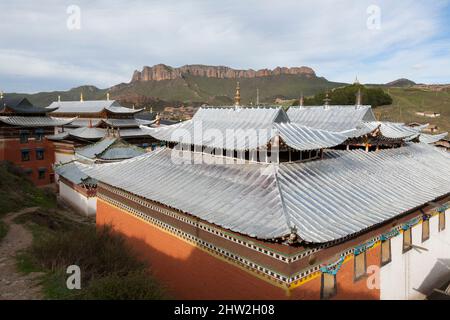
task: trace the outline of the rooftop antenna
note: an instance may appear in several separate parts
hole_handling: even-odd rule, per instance
[[[81,91],[80,96],[80,102],[84,102],[83,94]]]
[[[236,107],[240,106],[241,102],[240,91],[240,87],[239,82],[237,82],[235,98],[235,107]]]

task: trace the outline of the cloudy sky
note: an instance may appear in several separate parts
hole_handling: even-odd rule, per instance
[[[224,65],[244,69],[273,68],[277,66],[311,66],[319,75],[335,81],[352,82],[356,75],[363,83],[383,83],[402,77],[409,78],[417,82],[436,83],[450,83],[450,0],[386,0],[225,0],[221,1],[181,0],[177,1],[101,0],[46,0],[34,1],[28,0],[2,1],[0,3],[0,90],[8,92],[28,92],[64,90],[80,85],[91,84],[103,88],[122,82],[128,82],[134,70],[146,65],[164,63],[173,66],[192,64]]]

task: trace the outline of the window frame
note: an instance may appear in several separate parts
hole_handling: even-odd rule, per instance
[[[46,176],[46,171],[48,171],[44,168],[39,168],[38,171],[38,180],[45,180]],[[41,174],[42,172],[42,176]]]
[[[367,276],[367,258],[366,251],[354,256],[354,282],[356,282]],[[357,258],[361,256],[363,255],[364,271],[362,274],[358,275],[357,276],[356,270],[357,272]]]
[[[25,144],[29,142],[30,136],[30,132],[27,130],[20,130],[19,133],[19,140],[21,144]]]
[[[380,261],[381,259],[380,264],[382,266],[384,266],[392,262],[392,245],[390,237],[389,239],[382,241],[381,240],[380,251],[380,256],[381,254]],[[388,243],[389,247],[389,258],[387,261],[383,261],[383,244],[386,244],[384,243]]]
[[[403,230],[403,237],[402,248],[402,252],[405,253],[409,251],[413,248],[412,237],[412,228],[408,228],[407,230]],[[405,242],[406,238],[405,237],[405,233],[409,233],[409,237],[410,243],[408,247],[406,249],[405,246]]]
[[[29,149],[22,149],[21,152],[21,160],[22,162],[26,162],[31,161],[31,154]],[[27,156],[28,157],[24,157],[25,153]]]
[[[36,160],[37,160],[41,161],[45,159],[45,150],[43,149],[36,149]],[[40,158],[39,154],[43,155]]]
[[[42,142],[44,139],[44,130],[42,129],[36,129],[35,132],[35,140],[38,142]]]
[[[424,219],[423,218],[422,225],[422,243],[426,242],[430,237],[430,219],[428,218]],[[425,228],[424,229],[425,224],[427,227],[427,237],[424,236],[424,232]]]
[[[320,299],[323,300],[328,300],[336,296],[337,294],[337,278],[336,274],[322,273],[321,278],[321,284]],[[334,287],[333,285],[332,291],[329,295],[325,296],[325,278],[326,276],[333,277],[334,283]]]
[[[445,211],[438,213],[438,231],[441,232],[445,230],[446,226],[446,220]]]

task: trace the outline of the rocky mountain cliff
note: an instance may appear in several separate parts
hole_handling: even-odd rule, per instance
[[[282,75],[302,75],[308,78],[312,78],[316,77],[314,70],[306,66],[289,68],[287,67],[278,67],[272,70],[268,69],[254,70],[250,69],[246,70],[238,70],[223,66],[190,65],[186,65],[178,68],[174,68],[163,64],[159,64],[152,67],[145,66],[142,71],[135,70],[131,82],[146,81],[150,81],[173,80],[182,78],[187,75],[212,78],[225,79],[252,78]]]

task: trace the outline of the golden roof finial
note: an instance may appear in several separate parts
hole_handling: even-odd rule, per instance
[[[240,91],[240,86],[239,82],[237,82],[235,98],[235,106],[240,106],[241,102]]]
[[[62,96],[58,95],[58,102],[61,102],[61,97]]]
[[[326,95],[326,96],[324,100],[324,106],[327,107],[331,104],[330,103],[331,99],[329,97],[329,93],[327,90]]]
[[[3,91],[0,91],[0,99],[3,99],[4,98],[4,94]]]
[[[299,106],[302,107],[303,107],[304,103],[304,98],[303,93],[302,91],[299,101]]]
[[[362,104],[361,88],[360,90],[359,88],[357,93],[356,100],[356,106],[361,106]]]
[[[110,94],[108,91],[107,93],[106,97],[107,95],[107,99],[109,102],[110,98]]]
[[[83,102],[84,100],[83,96],[83,92],[81,92],[80,95],[80,102]]]

